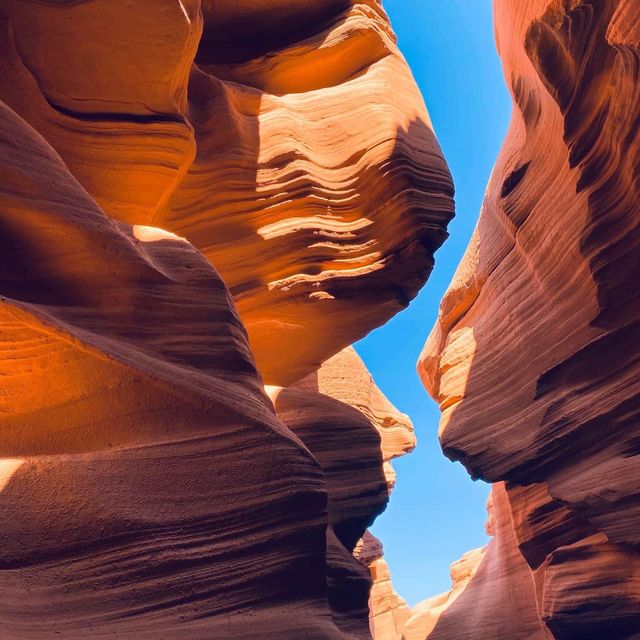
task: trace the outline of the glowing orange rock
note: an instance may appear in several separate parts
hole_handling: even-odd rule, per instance
[[[354,352],[346,350],[336,360],[359,371],[347,397],[302,386],[286,388],[276,402],[281,423],[263,392],[262,382],[291,385],[405,306],[427,278],[453,212],[451,180],[421,98],[379,2],[216,2],[192,0],[9,0],[0,7],[0,164],[0,331],[0,510],[0,623],[2,640],[99,637],[182,638],[367,638],[369,571],[352,556],[354,545],[385,504],[393,478],[389,460],[413,447],[412,425],[379,392]]]
[[[164,228],[187,238],[212,261],[232,291],[263,378],[268,384],[289,385],[405,307],[426,280],[453,213],[452,184],[421,97],[379,2],[280,2],[266,12],[262,2],[200,3],[194,0],[58,2],[12,0],[1,9],[0,44],[5,73],[0,81],[0,97],[49,140],[81,183],[110,216],[131,223]]]
[[[277,419],[264,393],[228,289],[208,261],[189,242],[161,230],[133,226],[108,219],[41,136],[0,102],[0,293],[0,380],[0,595],[0,634],[3,640],[116,637],[162,638],[345,638],[331,620],[326,588],[326,490],[320,467],[300,441]]]

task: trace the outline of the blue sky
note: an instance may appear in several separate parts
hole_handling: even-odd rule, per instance
[[[489,176],[508,126],[511,107],[494,44],[491,0],[385,0],[384,5],[390,16],[402,50],[425,97],[437,135],[451,169],[456,186],[457,216],[449,228],[451,236],[436,256],[436,267],[427,285],[408,309],[356,345],[379,386],[397,407],[410,415],[416,428],[419,444],[415,452],[394,462],[398,475],[398,482],[387,511],[374,523],[373,532],[382,539],[396,589],[411,605],[450,588],[449,564],[468,550],[487,543],[483,528],[488,485],[472,482],[463,468],[448,461],[441,453],[437,440],[438,409],[419,382],[415,368],[418,356],[436,317],[439,303],[463,254],[476,222]]]

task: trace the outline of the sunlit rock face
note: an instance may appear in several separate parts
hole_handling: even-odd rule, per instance
[[[325,360],[404,308],[424,283],[433,266],[433,254],[446,237],[446,226],[453,214],[452,183],[422,99],[379,1],[279,2],[267,4],[250,0],[234,2],[90,0],[7,0],[0,9],[0,50],[3,60],[0,97],[48,139],[81,183],[110,216],[129,223],[160,227],[187,238],[216,266],[233,294],[263,378],[268,384],[287,385],[313,371]]]
[[[416,438],[413,425],[409,417],[397,409],[380,390],[364,363],[353,347],[348,347],[323,363],[319,369],[295,384],[296,388],[319,392],[332,397],[357,409],[371,422],[380,434],[380,444],[384,466],[384,473],[390,491],[396,482],[396,475],[390,462],[394,459],[409,453],[416,447]]]
[[[398,48],[387,18],[378,0],[344,0],[265,3],[243,0],[236,2],[203,2],[204,31],[189,84],[189,115],[197,140],[197,157],[169,200],[155,212],[154,223],[188,237],[217,267],[233,292],[261,373],[268,384],[287,385],[315,370],[321,363],[405,307],[425,281],[433,265],[433,253],[446,237],[445,227],[452,215],[452,185],[421,96]]]
[[[150,638],[281,637],[344,638],[329,616],[325,581],[327,487],[320,466],[301,442],[277,419],[262,389],[242,326],[226,286],[210,263],[189,243],[165,231],[114,222],[103,213],[43,138],[4,105],[0,106],[0,218],[2,226],[0,261],[0,332],[2,393],[0,397],[0,636],[4,639]]]
[[[437,597],[417,606],[405,629],[402,640],[416,640],[423,637],[432,640],[460,640],[470,638],[503,638],[513,640],[545,640],[547,636],[540,623],[536,606],[535,590],[533,577],[525,560],[519,552],[511,521],[509,504],[504,487],[501,483],[494,485],[488,504],[489,515],[487,523],[487,532],[493,537],[486,548],[472,551],[452,566],[452,590],[443,596]]]
[[[404,628],[411,614],[411,610],[404,599],[396,592],[392,582],[391,573],[388,565],[384,558],[383,547],[381,541],[367,531],[356,548],[354,555],[361,563],[367,566],[371,574],[372,583],[370,593],[369,605],[370,615],[370,630],[373,640],[379,639],[386,640],[400,640]]]
[[[494,482],[505,481],[515,541],[534,579],[536,609],[543,632],[556,639],[640,637],[640,538],[637,524],[640,511],[640,396],[638,350],[640,323],[640,178],[639,79],[640,11],[635,0],[581,0],[516,2],[495,0],[496,39],[515,106],[510,130],[495,168],[474,237],[441,306],[440,316],[421,357],[419,369],[426,385],[443,410],[439,434],[447,456],[462,461],[473,476]],[[514,637],[507,626],[491,637]]]
[[[451,180],[423,103],[379,1],[334,1],[60,0],[8,0],[0,5],[0,459],[0,639],[11,640],[274,638],[356,640],[369,638],[370,569],[353,555],[358,542],[386,504],[394,478],[389,461],[414,447],[412,423],[388,403],[349,344],[403,309],[427,278],[453,212]]]
[[[366,537],[361,555],[369,564],[375,576],[382,567],[381,579],[375,581],[372,590],[372,636],[374,640],[461,640],[471,638],[507,638],[515,640],[544,640],[548,637],[540,624],[536,602],[535,580],[525,559],[519,551],[513,527],[509,501],[503,483],[495,484],[488,501],[488,516],[485,532],[492,537],[487,546],[469,551],[450,566],[451,590],[429,598],[410,608],[395,593],[388,568],[382,557],[382,545],[373,545]]]

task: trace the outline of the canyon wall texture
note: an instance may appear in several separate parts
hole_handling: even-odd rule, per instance
[[[389,461],[414,447],[413,426],[383,396],[349,345],[405,307],[426,280],[453,213],[453,187],[421,97],[378,0],[278,0],[269,4],[253,0],[7,0],[0,5],[0,638],[4,640],[151,639],[369,639],[370,568],[352,555],[367,528],[384,508],[395,479]]]
[[[558,640],[640,638],[640,289],[640,7],[635,0],[494,0],[497,45],[515,105],[511,127],[491,179],[480,218],[470,246],[441,305],[440,316],[418,364],[423,381],[443,411],[438,435],[447,456],[464,464],[472,476],[492,482],[497,535],[464,592],[440,619],[428,638],[554,638]],[[509,596],[492,602],[501,591]]]
[[[441,305],[439,318],[420,359],[419,374],[443,411],[439,434],[446,456],[464,463],[472,476],[493,483],[487,527],[492,541],[452,565],[452,590],[410,608],[394,590],[380,544],[367,530],[386,505],[396,479],[390,462],[415,447],[413,425],[382,395],[351,344],[404,308],[427,280],[453,212],[453,186],[424,105],[379,0],[5,0],[0,12],[0,640],[154,639],[411,640],[618,640],[640,638],[640,288],[640,9],[636,0],[495,0],[496,37],[515,111],[471,244]]]

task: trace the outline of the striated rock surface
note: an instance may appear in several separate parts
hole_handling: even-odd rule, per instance
[[[408,416],[398,411],[378,388],[362,360],[353,347],[349,347],[322,364],[319,369],[294,385],[293,389],[299,389],[308,394],[320,392],[354,408],[378,432],[378,457],[382,465],[387,492],[392,492],[397,476],[391,465],[391,460],[411,452],[417,444],[413,426]],[[358,542],[352,554],[369,570],[372,582],[369,598],[369,625],[373,638],[382,638],[386,640],[399,639],[401,631],[410,613],[408,605],[394,590],[388,565],[384,559],[382,543],[368,531]],[[363,481],[364,477],[359,467],[358,474]],[[352,454],[353,445],[346,444]]]
[[[212,260],[233,292],[261,373],[268,384],[289,384],[316,369],[321,363],[397,313],[413,298],[433,267],[433,253],[446,237],[445,228],[453,212],[451,182],[422,99],[378,0],[335,0],[328,2],[277,2],[275,8],[255,8],[254,3],[203,3],[204,31],[189,84],[190,116],[198,143],[196,158],[170,199],[156,212],[153,223],[186,236]],[[256,35],[257,15],[265,18]]]
[[[0,636],[4,640],[119,637],[162,638],[275,637],[344,638],[331,619],[324,580],[327,497],[322,469],[301,442],[277,419],[265,395],[229,292],[212,265],[187,242],[162,230],[114,222],[106,217],[41,136],[2,104],[0,123],[1,302],[0,489]]]
[[[361,359],[353,348],[349,347],[327,361],[315,372],[289,388],[267,387],[278,416],[308,447],[323,468],[329,496],[328,563],[329,600],[338,626],[360,638],[369,638],[369,627],[375,637],[385,637],[391,628],[400,628],[409,614],[408,606],[393,590],[389,570],[383,558],[382,545],[366,528],[385,507],[396,478],[389,461],[412,450],[416,442],[411,421],[394,407],[376,385]]]
[[[385,476],[390,490],[394,487],[396,476],[391,464],[391,460],[409,453],[416,447],[416,438],[413,425],[409,417],[399,411],[386,397],[377,386],[366,366],[353,347],[348,347],[322,364],[319,369],[295,384],[296,388],[318,391],[323,394],[330,396],[357,409],[373,424],[380,434],[380,444],[384,466]]]
[[[422,99],[378,1],[278,2],[273,7],[250,1],[235,2],[90,0],[72,1],[8,0],[0,9],[0,51],[3,60],[0,98],[43,134],[109,216],[131,223],[160,227],[187,238],[216,266],[233,294],[263,378],[271,385],[291,384],[406,306],[427,278],[453,212],[451,180]]]
[[[369,638],[368,625],[368,603],[370,584],[369,572],[353,555],[356,544],[377,515],[384,511],[388,498],[387,486],[383,473],[379,434],[373,425],[362,413],[350,406],[317,392],[291,388],[278,390],[269,389],[278,416],[286,426],[304,442],[321,466],[326,481],[328,494],[327,575],[329,600],[336,622],[341,628],[359,638]]]
[[[488,507],[487,533],[494,536],[487,547],[469,553],[460,561],[452,566],[452,589],[450,593],[417,606],[407,626],[402,640],[416,640],[421,637],[431,640],[453,640],[471,638],[508,638],[512,640],[545,640],[547,636],[541,626],[536,605],[534,582],[530,569],[519,551],[511,522],[509,502],[502,483],[494,485]]]
[[[472,550],[451,565],[451,591],[431,597],[411,608],[394,593],[388,568],[383,563],[384,579],[374,583],[372,594],[381,597],[379,602],[372,602],[372,635],[375,640],[450,640],[473,638],[512,638],[516,640],[544,640],[548,637],[543,630],[538,616],[535,579],[518,547],[512,524],[509,499],[503,483],[495,484],[488,501],[488,518],[485,531],[493,538],[486,547]],[[372,569],[380,562],[381,550],[380,546],[368,556],[373,558]]]
[[[640,180],[639,79],[640,12],[634,0],[539,0],[527,2],[495,1],[496,37],[515,107],[511,127],[490,183],[474,237],[441,306],[439,318],[418,364],[424,383],[443,409],[440,436],[446,455],[464,463],[472,475],[494,482],[505,481],[516,544],[534,579],[537,610],[542,631],[554,639],[640,638],[640,539],[637,525],[640,506],[640,401],[638,340],[640,325]],[[514,638],[507,617],[491,638]],[[467,612],[461,606],[455,628],[464,628]],[[480,571],[467,590],[479,580]]]
[[[371,637],[375,639],[392,640],[400,639],[403,630],[411,614],[411,609],[404,600],[396,592],[392,583],[390,570],[383,556],[383,547],[381,541],[367,531],[356,548],[354,555],[361,563],[367,566],[371,574],[372,582],[369,603]]]
[[[427,279],[453,211],[453,187],[421,97],[378,0],[240,2],[194,0],[8,0],[0,5],[0,561],[0,640],[134,638],[369,639],[368,608],[371,572],[353,556],[357,542],[386,504],[393,478],[389,460],[414,447],[412,423],[383,397],[350,344],[403,308]]]

